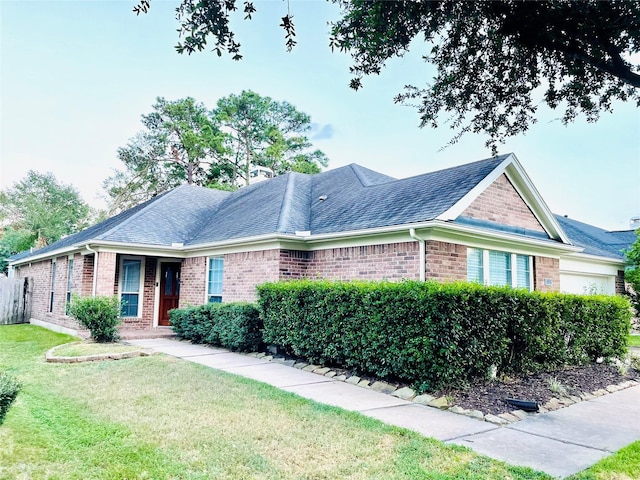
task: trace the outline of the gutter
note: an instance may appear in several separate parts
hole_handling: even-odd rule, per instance
[[[425,239],[421,237],[416,234],[415,228],[410,228],[409,233],[410,237],[415,240],[419,242],[419,251],[420,273],[419,271],[420,277],[420,281],[426,281],[426,254]]]
[[[97,251],[93,249],[88,244],[84,246],[88,251],[93,253],[94,255],[93,277],[92,284],[92,297],[96,297],[97,283],[98,261],[98,251]]]

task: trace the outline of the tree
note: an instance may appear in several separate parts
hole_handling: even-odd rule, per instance
[[[13,187],[0,193],[0,219],[4,225],[0,240],[0,257],[3,261],[6,257],[32,247],[42,247],[57,240],[66,235],[76,232],[89,225],[90,208],[82,199],[74,187],[59,183],[52,173],[43,174],[30,170],[25,178],[15,183]],[[3,262],[2,267],[6,270],[6,262]]]
[[[429,1],[331,0],[342,7],[342,17],[331,25],[330,46],[350,54],[353,59],[351,88],[361,88],[363,77],[380,73],[388,60],[406,54],[410,48],[425,48],[424,60],[436,67],[436,74],[426,87],[409,86],[396,97],[396,101],[415,105],[419,110],[421,127],[447,124],[456,131],[452,143],[466,132],[485,133],[488,137],[487,145],[495,152],[497,143],[527,130],[536,120],[538,104],[543,102],[553,109],[560,108],[564,111],[562,119],[566,125],[582,113],[588,121],[596,121],[601,112],[611,111],[613,100],[634,101],[640,105],[640,64],[630,56],[640,52],[640,2],[624,0],[553,0],[526,2],[516,0],[463,2],[454,0]],[[204,49],[212,40],[218,56],[227,51],[236,61],[241,59],[240,47],[230,26],[230,15],[242,3],[238,0],[214,1],[182,0],[176,9],[182,39],[176,46],[177,52],[190,54]],[[287,11],[280,26],[284,29],[287,49],[295,47],[293,16]],[[251,19],[256,12],[253,2],[243,1],[244,19]],[[144,14],[150,7],[150,0],[143,0],[133,10]],[[412,43],[418,36],[424,40],[424,47]]]
[[[625,272],[625,281],[631,286],[630,297],[633,306],[636,312],[636,318],[640,318],[640,229],[636,231],[638,237],[632,246],[627,250],[625,252],[628,267]]]
[[[126,147],[118,148],[118,158],[124,163],[125,171],[116,171],[114,175],[105,180],[103,185],[110,199],[110,213],[115,213],[136,205],[183,183],[205,185],[208,181],[209,169],[223,149],[224,136],[212,120],[206,107],[192,98],[170,101],[158,96],[151,113],[142,116],[142,122],[145,128],[129,141]]]
[[[297,110],[294,106],[287,102],[278,102],[251,91],[244,91],[239,95],[230,95],[219,100],[213,114],[226,136],[227,163],[211,175],[216,180],[222,180],[234,185],[250,183],[249,172],[252,166],[262,166],[272,169],[276,175],[292,171],[304,173],[320,173],[320,166],[327,166],[328,158],[319,150],[309,151],[311,144],[304,133],[311,128],[310,116]]]
[[[265,166],[279,174],[289,171],[316,173],[327,164],[327,157],[319,150],[310,151],[311,144],[303,133],[311,129],[311,118],[286,102],[278,102],[250,91],[220,99],[212,112],[192,98],[170,101],[159,97],[153,107],[153,112],[142,116],[142,123],[146,128],[133,137],[126,146],[118,149],[118,157],[126,167],[104,181],[103,185],[110,200],[110,214],[125,210],[184,183],[230,190],[249,183],[249,171],[252,166]]]

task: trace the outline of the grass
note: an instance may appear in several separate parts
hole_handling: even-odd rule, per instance
[[[74,343],[76,342],[62,345],[55,349],[54,356],[61,357],[72,357],[94,355],[113,353],[123,353],[143,350],[141,348],[133,345],[129,345],[109,343]]]
[[[628,346],[633,347],[640,347],[640,335],[629,335],[628,338]]]
[[[637,441],[621,449],[612,455],[607,457],[580,473],[569,478],[572,480],[630,480],[637,479],[640,471],[640,441]]]
[[[495,461],[459,446],[450,446],[354,413],[318,404],[260,383],[163,355],[156,355],[112,362],[92,362],[77,364],[53,364],[44,362],[44,352],[56,345],[71,342],[74,338],[29,325],[0,326],[0,368],[18,377],[23,388],[0,430],[0,480],[20,478],[65,479],[364,479],[489,479],[534,480],[551,478],[545,474]],[[579,480],[626,478],[606,476],[611,472],[637,471],[638,445],[629,452],[625,448],[610,458],[621,458],[596,470],[588,469]]]

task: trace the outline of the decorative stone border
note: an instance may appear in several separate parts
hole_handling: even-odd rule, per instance
[[[63,346],[85,343],[83,342],[73,342],[67,344],[59,345],[48,350],[45,355],[46,362],[53,363],[79,363],[95,361],[118,360],[143,356],[149,356],[154,353],[149,350],[143,349],[125,352],[115,353],[109,353],[89,355],[79,356],[55,356],[55,350]]]
[[[437,398],[427,394],[417,395],[415,391],[408,387],[397,387],[391,384],[380,381],[370,382],[355,375],[348,376],[330,368],[275,356],[260,352],[253,352],[246,355],[267,360],[341,381],[382,393],[389,394],[395,397],[422,405],[443,410],[499,425],[505,425],[522,420],[532,414],[521,410],[515,410],[497,415],[474,410],[465,409],[459,406],[450,404],[448,398],[444,396]],[[636,380],[629,380],[616,385],[610,385],[605,388],[590,392],[584,392],[577,396],[553,398],[539,408],[538,413],[547,413],[573,404],[592,399],[611,393],[635,386],[640,385]]]

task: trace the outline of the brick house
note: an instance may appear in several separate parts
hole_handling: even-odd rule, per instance
[[[184,185],[78,233],[40,249],[10,257],[10,270],[15,277],[34,277],[32,320],[74,330],[78,325],[64,313],[72,293],[83,295],[118,295],[123,302],[122,312],[124,328],[152,328],[168,325],[169,309],[211,302],[254,301],[255,286],[263,282],[304,278],[393,280],[410,279],[464,280],[546,291],[621,293],[624,288],[622,251],[636,239],[632,231],[610,232],[551,213],[513,153],[456,167],[399,180],[353,164],[315,175],[291,173],[231,192]]]

